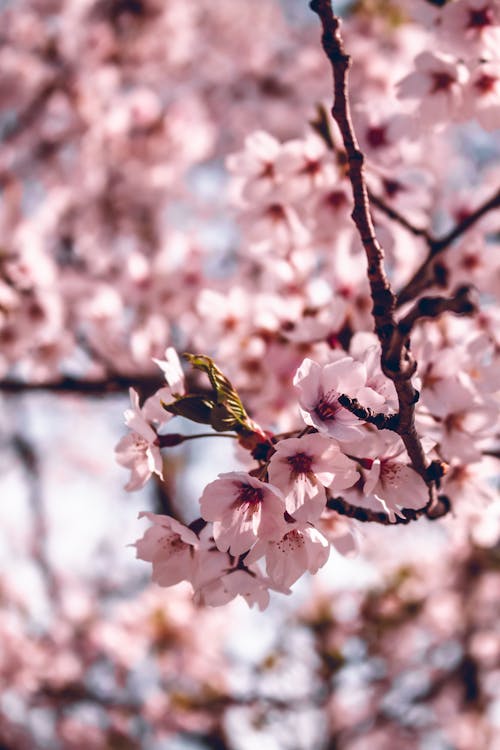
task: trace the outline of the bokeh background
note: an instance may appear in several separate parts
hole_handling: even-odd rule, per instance
[[[168,452],[165,486],[153,483],[134,495],[123,491],[127,473],[114,462],[114,447],[124,432],[123,415],[130,385],[147,397],[162,381],[152,360],[176,341],[178,316],[184,316],[202,278],[219,280],[233,271],[238,255],[239,228],[230,209],[224,160],[253,129],[265,129],[281,140],[301,136],[318,103],[328,99],[330,83],[319,46],[316,21],[302,0],[4,0],[0,5],[0,324],[0,478],[0,746],[2,750],[174,750],[210,748],[217,750],[500,750],[500,548],[494,539],[499,519],[483,517],[474,537],[456,532],[453,517],[441,525],[421,520],[416,527],[360,529],[363,551],[351,559],[334,553],[320,575],[297,583],[291,597],[274,596],[266,613],[250,611],[241,600],[217,610],[194,607],[188,585],[165,590],[150,585],[150,566],[136,559],[133,544],[147,526],[136,518],[139,511],[172,509],[190,520],[201,488],[221,471],[234,469],[236,459],[226,441],[192,442]],[[376,18],[382,7],[386,29],[406,4],[338,3],[343,13],[356,12],[368,30],[366,55],[376,50]],[[485,169],[500,146],[472,125],[456,136],[476,155],[469,169]]]

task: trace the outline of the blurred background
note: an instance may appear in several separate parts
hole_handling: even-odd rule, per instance
[[[162,385],[162,376],[150,358],[162,358],[167,344],[183,346],[181,331],[196,329],[195,300],[206,281],[230,279],[238,260],[240,231],[230,207],[224,161],[254,129],[265,129],[279,140],[301,137],[318,104],[329,97],[330,81],[318,42],[317,22],[301,0],[9,0],[0,3],[0,395],[1,403],[0,750],[173,750],[210,748],[221,750],[500,750],[500,547],[482,527],[474,537],[455,528],[453,517],[441,525],[421,520],[416,528],[360,528],[364,553],[347,559],[334,552],[319,576],[297,583],[290,597],[274,596],[266,613],[250,611],[241,600],[216,610],[194,607],[188,585],[165,590],[150,584],[150,566],[136,559],[132,545],[147,527],[137,512],[169,509],[190,520],[202,486],[219,472],[234,469],[236,459],[224,440],[200,451],[194,442],[171,450],[165,463],[168,482],[125,493],[126,471],[114,463],[114,447],[124,432],[123,416],[132,386],[145,398]],[[366,58],[377,49],[380,22],[387,36],[400,33],[392,15],[406,4],[366,2],[338,4],[366,31]],[[480,168],[499,147],[470,128],[460,136],[473,143]]]

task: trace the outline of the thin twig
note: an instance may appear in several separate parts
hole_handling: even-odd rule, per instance
[[[94,396],[103,396],[118,393],[127,392],[131,386],[144,395],[150,395],[166,384],[161,376],[154,375],[139,376],[115,375],[100,379],[89,379],[69,377],[64,377],[58,380],[34,382],[7,378],[0,381],[0,391],[6,393],[17,394],[25,392],[34,392],[39,391]]]
[[[31,548],[32,556],[38,566],[46,586],[47,593],[53,606],[57,606],[60,599],[60,591],[56,575],[50,560],[47,547],[48,541],[47,537],[48,533],[45,507],[41,487],[39,458],[36,451],[30,441],[20,433],[13,433],[12,438],[12,445],[22,466],[27,486],[33,527]]]
[[[450,501],[446,496],[440,495],[436,500],[431,511],[429,504],[418,510],[407,508],[401,510],[399,515],[393,521],[385,512],[380,512],[367,508],[352,505],[341,497],[329,497],[327,501],[327,507],[341,515],[363,522],[374,522],[383,525],[391,526],[394,525],[405,525],[420,518],[425,516],[430,520],[434,520],[440,518],[448,513],[450,509]]]
[[[404,216],[398,211],[384,201],[384,199],[369,190],[368,192],[370,203],[379,209],[383,213],[415,236],[424,238],[428,244],[433,241],[427,229],[422,227],[418,227],[413,224]]]
[[[454,241],[460,237],[486,214],[493,210],[500,208],[500,188],[495,194],[458,223],[446,234],[439,238],[426,237],[428,248],[428,254],[414,274],[398,295],[397,302],[398,307],[410,301],[423,291],[439,282],[436,260]]]
[[[475,299],[474,288],[469,285],[464,285],[455,290],[452,297],[432,296],[422,297],[398,323],[389,348],[387,357],[389,362],[397,363],[398,357],[416,323],[426,319],[436,318],[447,312],[451,312],[457,315],[471,315],[477,312],[478,307]]]
[[[398,414],[386,414],[374,412],[372,409],[365,407],[356,399],[350,397],[346,394],[341,394],[338,399],[339,403],[345,408],[360,419],[375,426],[380,430],[387,429],[397,432],[399,420]]]

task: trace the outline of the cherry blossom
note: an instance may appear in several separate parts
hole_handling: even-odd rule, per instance
[[[498,56],[498,44],[500,40],[500,13],[497,3],[492,0],[457,0],[459,1],[445,5],[441,18],[441,32],[447,40],[461,53],[467,51],[471,57],[485,50]]]
[[[325,508],[326,498],[325,487],[336,492],[352,485],[357,479],[355,464],[342,454],[336,444],[330,439],[317,434],[281,440],[276,447],[276,451],[271,458],[268,471],[271,483],[280,488],[285,496],[287,512],[295,519],[302,522],[317,520]]]
[[[147,517],[154,525],[147,530],[142,538],[135,543],[137,558],[153,563],[152,580],[162,586],[171,586],[183,580],[191,580],[194,572],[195,556],[198,546],[198,538],[192,531],[171,517],[147,512],[141,512],[138,517]]]
[[[131,477],[125,488],[129,491],[134,491],[143,487],[153,473],[163,478],[162,469],[163,463],[155,432],[144,416],[139,403],[139,397],[136,391],[131,387],[130,394],[132,408],[125,411],[125,422],[131,432],[120,440],[115,450],[118,463],[131,470]]]
[[[275,584],[287,588],[291,586],[307,571],[313,574],[317,572],[328,560],[330,549],[329,543],[321,533],[312,526],[306,526],[302,528],[293,526],[279,541],[265,541],[259,540],[254,546],[245,561],[250,564],[257,561],[260,557],[265,556],[267,574]]]
[[[243,183],[240,187],[242,198],[250,202],[259,202],[268,199],[276,189],[277,179],[276,161],[281,151],[281,144],[269,134],[263,131],[256,131],[245,138],[244,151],[232,154],[228,158],[226,164],[229,171],[238,175]]]
[[[465,108],[470,117],[475,117],[479,123],[487,132],[500,128],[500,60],[487,60],[480,63],[473,72],[469,81],[465,101]]]
[[[404,508],[419,510],[425,507],[429,501],[428,488],[420,475],[410,466],[405,463],[406,452],[402,443],[398,437],[380,431],[378,439],[373,439],[372,448],[368,456],[359,459],[360,471],[359,483],[351,490],[347,490],[344,494],[347,500],[354,505],[386,513],[390,521],[394,522],[397,516],[401,516]]]
[[[280,538],[286,525],[284,520],[285,504],[284,498],[280,490],[272,485],[263,482],[243,472],[227,472],[206,486],[200,499],[201,515],[205,520],[214,522],[214,537],[217,547],[223,551],[227,551],[236,556],[248,551],[255,541],[259,538],[266,540],[275,540]]]
[[[469,77],[466,66],[449,55],[425,51],[415,58],[416,71],[403,78],[398,85],[398,95],[402,98],[408,98],[419,99],[419,114],[426,123],[438,123],[459,118],[461,113],[464,99],[464,87]]]
[[[327,434],[339,440],[352,440],[361,435],[360,421],[352,414],[339,404],[338,397],[345,393],[355,397],[359,389],[365,386],[366,378],[366,370],[362,364],[354,361],[351,357],[341,357],[335,361],[323,366],[313,360],[306,358],[297,371],[294,378],[294,383],[299,394],[300,413],[306,424],[313,426],[320,432]]]
[[[0,160],[0,376],[5,507],[0,611],[0,746],[17,750],[39,748],[276,747],[399,750],[438,748],[497,750],[500,640],[498,622],[500,318],[499,188],[500,10],[498,0],[406,0],[402,3],[255,0],[19,0],[1,3]],[[128,498],[119,489],[121,468],[109,469],[115,432],[130,388],[130,404],[115,459],[130,472],[126,489],[144,491]],[[82,548],[82,561],[76,570],[65,562]],[[149,528],[134,531],[139,506]],[[83,552],[90,532],[98,538]],[[331,15],[346,7],[340,23]]]

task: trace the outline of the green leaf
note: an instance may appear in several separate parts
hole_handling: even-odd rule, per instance
[[[203,424],[211,425],[211,416],[212,410],[215,405],[214,401],[203,396],[195,395],[189,395],[180,398],[169,404],[162,402],[163,408],[170,413],[175,415],[184,417],[192,421]]]
[[[187,353],[183,355],[193,367],[206,373],[215,392],[217,403],[225,406],[228,411],[239,424],[248,424],[250,421],[242,402],[238,394],[227,377],[223,374],[210,357],[203,355],[195,355]]]
[[[216,432],[223,432],[233,430],[238,431],[239,426],[237,420],[223,404],[215,404],[212,409],[211,414],[211,425]]]

